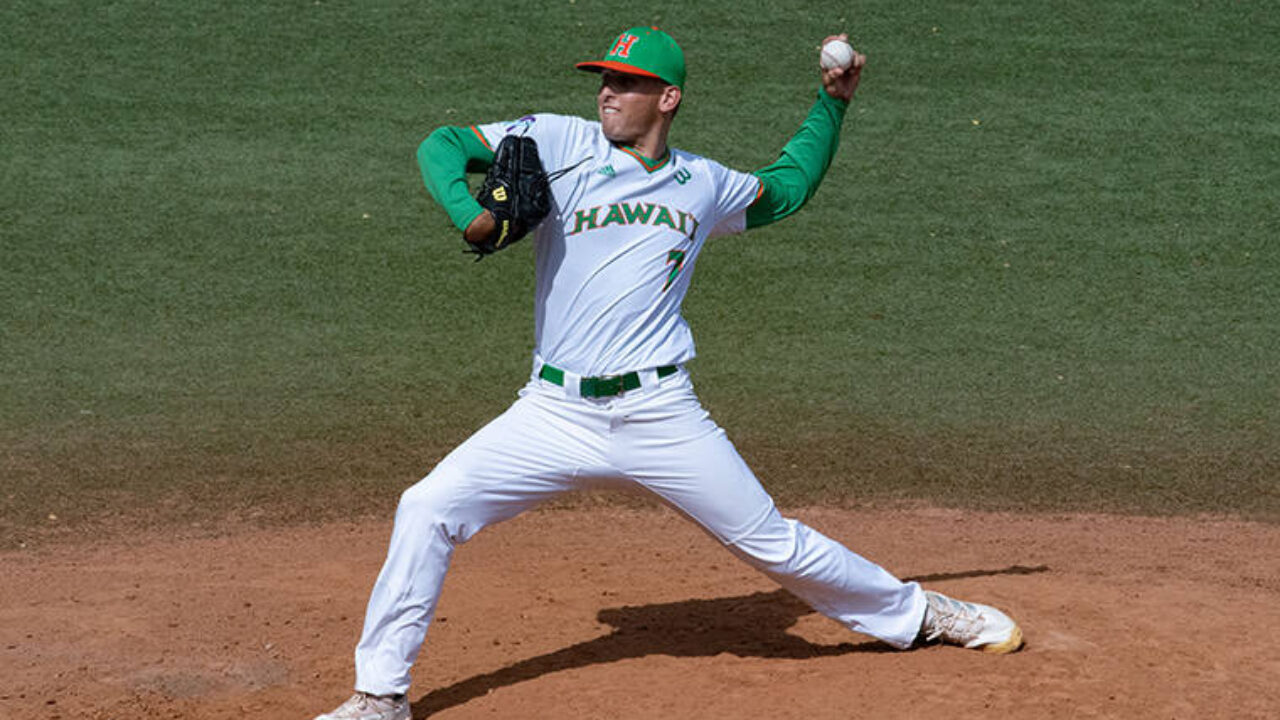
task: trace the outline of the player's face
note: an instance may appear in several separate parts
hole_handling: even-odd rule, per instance
[[[612,142],[623,144],[633,144],[662,122],[663,118],[662,106],[666,84],[657,79],[605,70],[597,96],[597,106],[604,135]]]

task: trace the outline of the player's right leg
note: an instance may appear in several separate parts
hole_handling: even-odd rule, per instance
[[[356,690],[374,696],[404,695],[410,685],[410,668],[423,644],[454,549],[488,525],[505,520],[554,496],[576,488],[580,474],[593,472],[600,464],[601,444],[596,439],[609,428],[580,405],[526,391],[513,406],[458,447],[436,466],[429,475],[402,494],[386,559],[369,599],[362,637],[356,649]]]

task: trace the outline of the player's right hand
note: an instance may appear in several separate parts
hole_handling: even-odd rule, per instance
[[[496,219],[492,212],[485,209],[472,221],[464,231],[464,240],[473,245],[482,244],[493,235],[496,229]]]

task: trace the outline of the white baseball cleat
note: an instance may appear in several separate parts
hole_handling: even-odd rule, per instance
[[[318,716],[313,720],[411,720],[411,712],[410,705],[405,695],[378,696],[357,691],[353,696],[332,712]]]
[[[925,591],[927,606],[921,632],[924,642],[940,641],[994,654],[1004,654],[1018,651],[1023,646],[1023,637],[1019,626],[1008,616],[994,607],[975,603],[962,602],[933,591]]]

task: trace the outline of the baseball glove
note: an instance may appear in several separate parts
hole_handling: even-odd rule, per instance
[[[550,180],[541,163],[536,143],[532,138],[507,134],[498,145],[494,159],[476,195],[478,203],[492,213],[496,221],[495,227],[488,237],[472,243],[470,252],[477,254],[477,259],[505,248],[519,240],[532,230],[549,214],[551,207]]]

